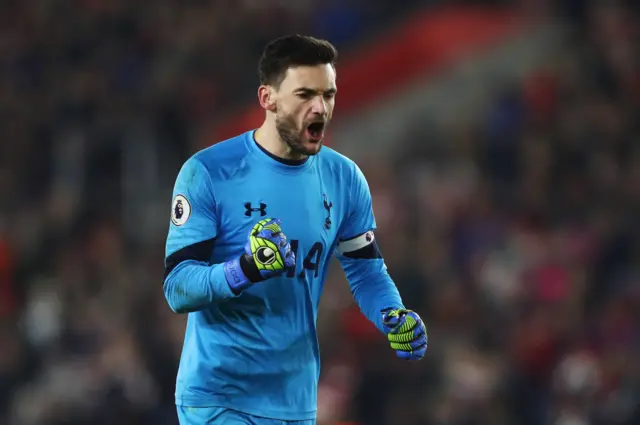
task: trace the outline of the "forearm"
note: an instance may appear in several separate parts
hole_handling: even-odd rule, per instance
[[[363,314],[384,334],[381,311],[388,308],[404,308],[401,297],[394,282],[389,275],[383,259],[382,258],[370,259],[353,259],[341,257],[342,267],[345,273],[355,300]]]
[[[165,278],[163,286],[165,297],[171,309],[177,313],[186,313],[201,310],[209,306],[216,301],[227,299],[235,296],[226,280],[223,264],[208,265],[194,260],[186,260],[179,263]]]

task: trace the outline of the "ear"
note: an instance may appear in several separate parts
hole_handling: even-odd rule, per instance
[[[271,86],[265,85],[261,85],[258,89],[258,99],[261,107],[268,111],[275,112],[276,108],[276,94],[274,88]]]

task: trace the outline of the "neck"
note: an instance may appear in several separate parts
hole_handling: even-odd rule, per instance
[[[280,158],[290,160],[301,160],[306,158],[306,155],[294,152],[291,149],[282,139],[276,130],[275,123],[270,122],[269,120],[265,120],[265,122],[255,131],[254,136],[256,142],[267,151],[273,155]]]

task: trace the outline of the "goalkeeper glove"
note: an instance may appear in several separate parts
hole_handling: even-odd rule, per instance
[[[244,248],[245,253],[241,256],[224,264],[224,271],[225,277],[233,292],[237,295],[255,283],[280,275],[288,269],[295,266],[295,256],[280,226],[281,221],[277,219],[262,219],[250,231],[247,242]]]
[[[427,350],[427,346],[428,338],[426,328],[418,314],[413,311],[404,309],[387,309],[382,311],[383,319],[383,326],[391,347],[396,351],[396,355],[400,358],[408,360],[419,360],[423,358]]]

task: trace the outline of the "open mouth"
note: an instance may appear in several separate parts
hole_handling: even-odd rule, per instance
[[[311,138],[318,139],[322,138],[325,126],[325,122],[313,122],[307,126],[307,131]]]

